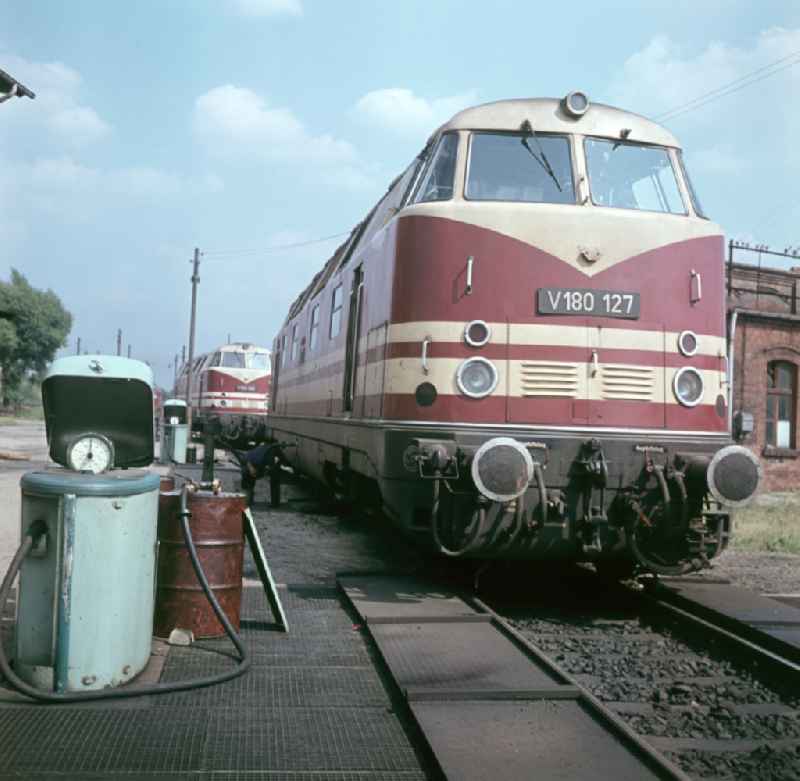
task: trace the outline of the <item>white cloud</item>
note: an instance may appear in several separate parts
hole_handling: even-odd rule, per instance
[[[13,194],[13,199],[4,199],[13,211],[19,211],[22,219],[30,219],[33,213],[44,213],[58,219],[82,222],[109,208],[128,208],[132,202],[139,206],[218,192],[223,189],[222,179],[214,175],[189,177],[147,166],[104,169],[84,165],[70,156],[37,159],[31,163],[7,164],[0,169],[0,193]]]
[[[215,155],[223,157],[243,157],[271,162],[299,162],[331,166],[353,166],[357,161],[356,151],[350,143],[327,134],[312,135],[290,109],[269,107],[264,99],[252,90],[228,84],[214,88],[196,99],[193,122],[195,132]]]
[[[234,6],[240,13],[246,16],[257,17],[262,17],[283,14],[293,15],[297,16],[302,15],[303,11],[301,0],[234,0]]]
[[[391,130],[401,135],[428,135],[457,112],[477,102],[477,92],[473,90],[462,93],[430,100],[416,95],[411,89],[396,87],[371,91],[362,96],[355,105],[354,112],[357,116],[372,124]]]
[[[101,139],[111,131],[111,126],[91,107],[81,103],[80,98],[82,79],[78,72],[59,62],[43,63],[35,62],[7,53],[3,53],[3,67],[30,88],[37,95],[33,101],[12,101],[12,115],[6,107],[7,115],[20,122],[45,128],[58,141],[74,147],[82,146]]]
[[[697,97],[747,76],[776,61],[797,52],[800,47],[800,30],[771,28],[761,32],[751,48],[739,48],[720,42],[712,42],[702,51],[692,54],[685,53],[681,46],[662,35],[656,37],[643,49],[627,59],[610,89],[613,102],[627,109],[653,116],[685,105]],[[684,115],[680,120],[682,127],[688,121],[709,124],[718,123],[720,114],[730,114],[731,107],[752,104],[755,96],[765,91],[774,92],[775,88],[791,86],[795,89],[800,79],[800,68],[787,69],[719,99]],[[796,112],[797,101],[786,100],[784,109],[794,102],[792,109]],[[779,118],[772,114],[770,121]]]

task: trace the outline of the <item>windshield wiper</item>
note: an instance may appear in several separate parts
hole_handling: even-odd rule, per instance
[[[534,129],[529,120],[526,119],[521,123],[520,130],[528,135],[521,137],[521,142],[524,147],[539,164],[551,178],[560,192],[564,191],[557,179],[541,145]],[[532,137],[536,143],[539,151],[539,156],[535,153],[528,142],[528,137]]]

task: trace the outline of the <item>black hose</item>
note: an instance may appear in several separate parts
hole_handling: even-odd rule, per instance
[[[483,507],[479,508],[477,517],[467,530],[473,529],[468,535],[465,543],[456,549],[448,548],[442,540],[439,527],[440,487],[440,479],[438,478],[434,481],[433,488],[434,493],[431,514],[432,536],[437,553],[452,558],[457,558],[466,554],[470,550],[477,539],[485,523],[486,512]]]
[[[71,693],[52,693],[39,690],[17,676],[12,669],[5,655],[2,642],[0,642],[0,670],[14,689],[27,696],[47,703],[70,703],[161,694],[206,687],[227,681],[244,674],[250,667],[252,663],[241,640],[215,596],[202,569],[192,537],[188,519],[191,514],[188,509],[187,494],[188,486],[184,485],[181,494],[181,508],[180,513],[184,538],[194,571],[213,610],[239,654],[239,664],[233,669],[223,673],[194,680],[155,684],[141,687]],[[43,533],[40,521],[31,526],[13,559],[0,588],[0,610],[6,603],[13,583],[25,557]]]
[[[515,545],[525,527],[524,519],[525,505],[525,495],[523,492],[516,500],[514,515],[510,529],[508,539],[492,550],[493,555],[507,552]]]

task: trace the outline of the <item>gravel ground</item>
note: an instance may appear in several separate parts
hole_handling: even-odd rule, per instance
[[[409,572],[419,567],[419,557],[404,541],[394,534],[375,534],[374,525],[379,521],[355,512],[342,514],[324,498],[315,497],[314,487],[305,481],[283,485],[281,506],[276,509],[268,507],[268,482],[264,480],[257,482],[253,513],[275,582],[294,584],[316,584],[335,585],[336,573],[350,571],[383,571]],[[246,563],[246,576],[258,577],[249,559]],[[313,557],[307,554],[312,545],[315,551]]]
[[[502,604],[502,595],[492,604],[545,653],[621,717],[637,733],[649,740],[692,778],[736,779],[800,779],[800,694],[775,691],[728,659],[706,651],[699,638],[689,643],[661,625],[650,625],[635,604],[612,589],[603,594],[584,572],[565,578],[557,595],[542,588],[526,591],[539,594],[538,605]],[[701,750],[677,750],[670,740],[725,741],[730,749],[736,740],[754,741],[757,747],[742,751],[712,749],[709,743]]]
[[[800,594],[800,555],[771,553],[751,552],[728,550],[712,561],[712,569],[705,571],[709,576],[727,578],[733,583],[753,591],[766,594]]]

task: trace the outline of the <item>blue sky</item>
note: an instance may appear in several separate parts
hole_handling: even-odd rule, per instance
[[[191,257],[195,245],[202,250],[197,350],[209,350],[230,337],[269,345],[290,303],[336,245],[337,240],[281,251],[264,250],[345,232],[361,218],[439,124],[467,105],[510,97],[559,96],[578,88],[594,99],[654,117],[800,50],[800,2],[696,0],[549,3],[441,1],[370,2],[314,0],[139,0],[135,2],[0,0],[0,65],[37,93],[36,101],[15,100],[0,104],[0,277],[17,267],[35,286],[55,290],[76,318],[68,350],[80,335],[85,349],[114,352],[118,327],[134,356],[150,361],[161,384],[171,384],[173,355],[188,341]],[[800,68],[799,64],[665,122],[683,143],[694,182],[707,211],[731,237],[781,248],[800,245],[800,145]]]

